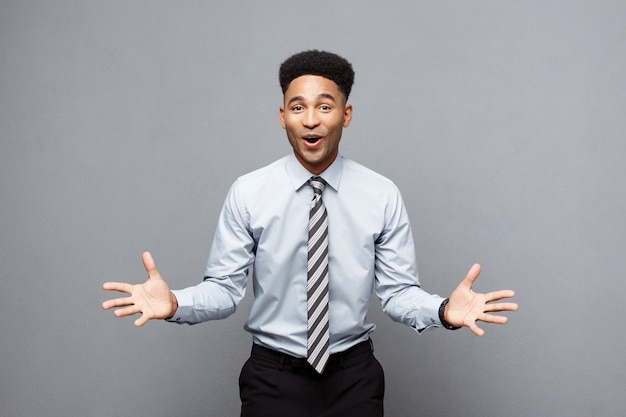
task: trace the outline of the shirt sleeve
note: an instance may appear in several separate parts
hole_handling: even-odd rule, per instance
[[[206,321],[226,318],[235,312],[238,304],[245,295],[248,271],[254,260],[255,242],[248,228],[248,218],[247,211],[241,197],[237,181],[229,191],[220,215],[211,249],[203,282],[195,286],[172,291],[178,302],[178,308],[173,317],[167,320],[171,322],[193,324]]]
[[[414,245],[410,223],[399,191],[395,188],[395,192],[388,200],[385,210],[385,224],[382,232],[376,241],[375,273],[376,277],[376,292],[381,302],[383,310],[392,320],[403,323],[414,329],[419,333],[429,329],[442,326],[438,314],[439,307],[443,301],[442,297],[429,293],[422,289],[418,278]]]

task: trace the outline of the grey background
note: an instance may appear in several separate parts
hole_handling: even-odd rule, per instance
[[[387,376],[386,412],[391,416],[622,416],[626,410],[624,301],[626,261],[625,183],[626,129],[626,4],[622,1],[505,1],[387,2],[337,1],[318,4],[281,1],[0,1],[0,416],[238,416],[237,375],[250,350],[250,338],[242,328],[251,301],[248,296],[234,318],[191,327],[152,322],[139,329],[99,307],[108,296],[100,287],[105,280],[144,281],[140,252],[150,249],[162,274],[175,289],[193,285],[201,279],[219,209],[230,183],[239,175],[269,163],[290,151],[277,117],[281,98],[276,75],[279,63],[290,54],[309,48],[329,49],[349,57],[358,72],[352,98],[355,119],[342,140],[342,153],[393,179],[402,190],[413,224],[422,283],[429,291],[447,296],[475,261],[484,265],[476,290],[515,289],[520,307],[506,327],[486,326],[487,336],[477,339],[466,329],[456,332],[440,330],[421,336],[385,317],[375,302],[370,317],[379,325],[373,340]]]

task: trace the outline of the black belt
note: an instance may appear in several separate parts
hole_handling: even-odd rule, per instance
[[[308,368],[315,373],[313,367],[307,362],[306,358],[299,358],[264,347],[257,344],[253,344],[251,356],[262,359],[274,365],[278,366],[281,370],[286,366],[293,368]],[[324,373],[335,369],[347,367],[356,362],[363,360],[363,355],[373,352],[373,345],[370,338],[368,340],[361,342],[342,352],[331,354],[325,369]]]

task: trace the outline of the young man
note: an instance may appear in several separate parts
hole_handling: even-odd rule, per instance
[[[365,320],[373,289],[380,299],[385,313],[421,333],[428,328],[441,326],[452,329],[467,325],[477,336],[485,334],[475,321],[505,324],[506,318],[488,313],[517,310],[516,303],[490,303],[515,294],[509,290],[484,294],[474,293],[471,288],[481,269],[475,264],[448,300],[425,292],[418,282],[413,241],[409,220],[398,189],[390,180],[338,154],[342,131],[351,123],[352,107],[347,102],[355,76],[350,63],[336,54],[313,50],[293,55],[281,65],[279,76],[284,98],[279,117],[294,153],[238,179],[231,188],[222,209],[203,282],[185,290],[171,291],[156,269],[150,253],[144,253],[143,262],[150,278],[143,284],[105,283],[103,288],[127,293],[131,296],[103,302],[103,308],[125,307],[114,311],[117,317],[142,313],[135,323],[139,327],[152,318],[190,324],[224,318],[232,314],[245,292],[249,267],[253,267],[254,301],[245,327],[253,336],[252,354],[240,373],[241,416],[383,416],[384,373],[372,352],[370,336],[376,326]]]

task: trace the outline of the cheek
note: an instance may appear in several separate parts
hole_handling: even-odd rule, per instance
[[[287,138],[289,142],[292,146],[299,146],[299,141],[298,141],[296,133],[291,129],[289,129],[288,127],[285,129]]]

